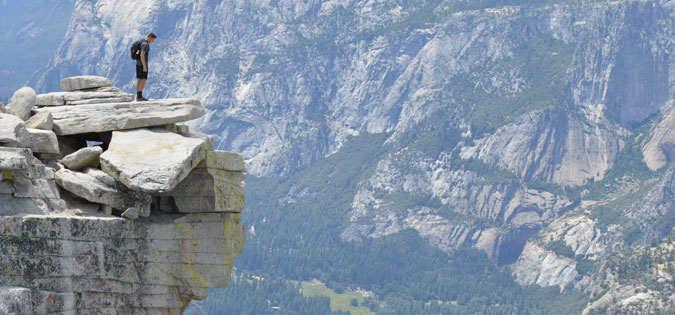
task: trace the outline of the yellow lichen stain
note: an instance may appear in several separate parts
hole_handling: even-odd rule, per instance
[[[2,177],[7,179],[12,180],[14,176],[13,175],[11,171],[9,170],[2,170]]]
[[[186,223],[177,223],[172,233],[175,238],[180,240],[181,247],[181,251],[183,258],[183,272],[187,275],[189,283],[202,287],[208,287],[208,283],[204,278],[199,268],[199,264],[195,264],[196,257],[198,254],[200,245],[196,239],[195,241],[193,232],[189,229],[189,225]]]
[[[200,149],[199,155],[194,159],[193,159],[191,164],[192,168],[195,168],[202,160],[206,159],[207,156],[206,149],[202,149],[201,151]]]
[[[230,220],[227,220],[224,225],[224,233],[226,236],[226,241],[223,245],[226,252],[228,252],[232,250],[233,246],[232,247],[233,237],[233,227],[234,223]]]

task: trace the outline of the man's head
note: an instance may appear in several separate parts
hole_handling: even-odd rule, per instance
[[[146,40],[149,42],[147,43],[152,43],[156,38],[156,36],[152,31],[146,38]]]

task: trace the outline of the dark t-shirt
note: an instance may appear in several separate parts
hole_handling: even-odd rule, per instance
[[[142,52],[144,51],[146,52],[145,56],[146,62],[146,66],[147,64],[149,68],[149,55],[150,47],[148,42],[144,40],[141,43],[140,51]],[[143,65],[140,59],[137,59],[136,62],[137,66],[143,66]]]

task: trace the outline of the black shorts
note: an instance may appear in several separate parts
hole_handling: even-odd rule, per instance
[[[136,65],[136,77],[139,79],[147,79],[148,77],[148,73],[147,71],[143,71],[143,66]]]

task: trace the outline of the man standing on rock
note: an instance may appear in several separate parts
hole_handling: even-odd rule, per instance
[[[137,101],[147,101],[148,99],[144,98],[142,94],[148,77],[148,59],[150,48],[149,44],[153,42],[156,38],[155,34],[151,32],[144,40],[141,40],[140,47],[140,58],[136,60],[136,75],[138,80],[137,85]]]

